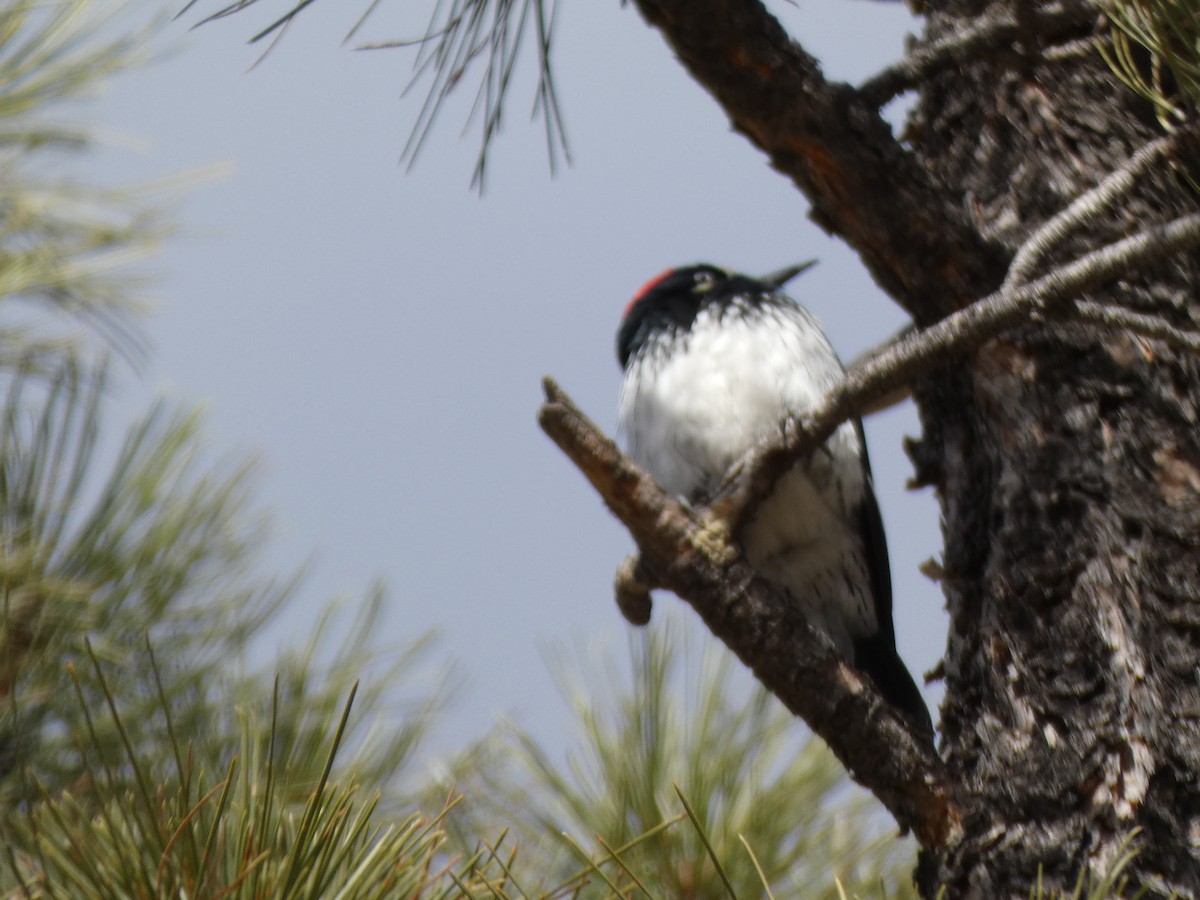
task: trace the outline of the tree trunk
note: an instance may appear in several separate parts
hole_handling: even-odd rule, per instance
[[[1040,877],[1046,887],[1071,891],[1081,870],[1101,878],[1129,847],[1138,853],[1125,871],[1134,886],[1200,897],[1200,433],[1197,429],[1200,365],[1195,357],[1129,332],[1054,319],[1026,324],[916,385],[924,436],[912,450],[920,480],[936,487],[945,521],[944,586],[950,612],[941,731],[943,756],[969,810],[960,841],[923,852],[919,879],[926,897],[945,884],[949,897],[1025,897]],[[959,195],[982,236],[1014,251],[1033,230],[1150,140],[1162,135],[1149,103],[1119,84],[1094,46],[1046,48],[1039,41],[1036,4],[1016,2],[1029,25],[1015,43],[973,54],[970,61],[923,85],[909,134],[920,162]],[[1162,163],[1113,211],[1091,220],[1046,262],[1061,261],[1197,207],[1193,189]],[[1195,328],[1200,266],[1192,253],[1135,272],[1088,298],[1153,313],[1181,327]],[[928,0],[926,40],[937,40],[1014,9],[1010,1]],[[978,284],[980,297],[996,285]]]

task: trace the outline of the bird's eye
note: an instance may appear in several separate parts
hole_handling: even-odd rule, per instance
[[[695,280],[694,284],[695,288],[702,291],[707,290],[711,287],[715,279],[713,273],[708,271],[700,271],[695,274]]]

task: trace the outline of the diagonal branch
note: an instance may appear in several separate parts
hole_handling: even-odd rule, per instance
[[[981,286],[998,285],[1008,257],[1000,248],[986,244],[967,219],[960,200],[943,189],[898,142],[876,108],[850,86],[825,80],[817,61],[790,37],[758,0],[636,0],[644,19],[660,30],[691,75],[724,107],[734,126],[768,155],[773,166],[792,180],[810,198],[813,220],[853,245],[878,283],[921,323],[932,322],[978,297]]]
[[[724,520],[736,523],[765,496],[801,455],[818,446],[841,424],[884,397],[947,362],[972,351],[991,338],[1027,320],[1036,313],[1073,299],[1131,270],[1200,246],[1200,213],[1193,213],[1164,224],[1156,225],[1057,268],[1036,281],[1004,288],[924,330],[915,331],[887,344],[847,371],[846,375],[801,422],[794,422],[786,441],[752,450],[732,469],[712,506]],[[1094,309],[1088,317],[1097,318]]]
[[[1096,186],[1080,195],[1065,208],[1042,224],[1023,243],[1014,256],[1002,286],[1008,288],[1027,281],[1037,267],[1051,252],[1079,229],[1096,220],[1131,192],[1142,175],[1161,159],[1175,152],[1184,134],[1177,134],[1156,139],[1139,148],[1120,166],[1100,181]]]
[[[931,744],[916,735],[902,718],[890,708],[870,682],[847,664],[826,638],[809,627],[797,605],[758,577],[730,542],[728,531],[702,510],[688,509],[664,492],[580,412],[553,380],[544,380],[546,399],[538,414],[541,427],[585,475],[613,513],[628,528],[641,552],[640,565],[656,584],[671,590],[690,604],[710,628],[793,713],[803,718],[828,744],[858,782],[872,791],[904,827],[912,830],[924,847],[936,847],[957,839],[964,814],[955,787]]]
[[[1078,301],[1071,312],[1071,317],[1082,321],[1160,341],[1181,352],[1200,355],[1200,332],[1176,327],[1161,317],[1128,309],[1124,307],[1107,305],[1091,301]]]

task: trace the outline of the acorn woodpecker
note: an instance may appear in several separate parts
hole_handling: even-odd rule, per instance
[[[842,377],[844,369],[815,318],[780,290],[785,283],[812,265],[812,261],[758,280],[704,264],[669,270],[648,282],[626,307],[617,336],[617,354],[625,373],[620,394],[618,431],[631,457],[667,491],[698,503],[711,498],[731,465],[756,444],[781,438],[788,418],[805,413]],[[739,533],[747,561],[767,580],[787,591],[813,626],[825,632],[840,651],[872,679],[886,699],[917,726],[932,734],[931,720],[918,688],[895,649],[890,572],[882,523],[873,487],[860,420],[843,423],[825,444],[791,469],[751,514]]]

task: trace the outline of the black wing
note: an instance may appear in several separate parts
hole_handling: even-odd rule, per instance
[[[865,440],[860,420],[855,419],[855,425],[862,448],[862,460],[865,490],[859,513],[860,528],[873,595],[877,625],[877,632],[871,637],[854,641],[855,665],[870,676],[886,699],[916,725],[932,735],[933,730],[931,718],[917,685],[896,651],[892,608],[893,602],[889,560],[881,515],[875,495]]]

